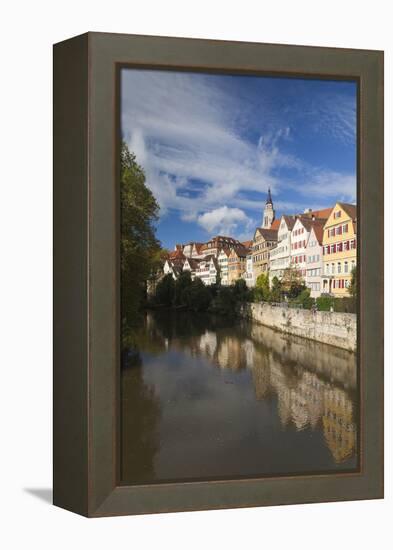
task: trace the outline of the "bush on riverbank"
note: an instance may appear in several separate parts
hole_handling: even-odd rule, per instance
[[[253,300],[253,293],[247,286],[244,280],[240,279],[236,281],[234,285],[229,286],[213,285],[207,286],[198,278],[192,280],[189,272],[183,272],[175,282],[171,274],[164,276],[157,285],[155,296],[150,301],[149,305],[157,307],[161,306],[168,307],[183,307],[196,312],[203,312],[208,311],[215,314],[228,316],[232,317],[236,315],[236,304]]]
[[[293,303],[300,305],[303,309],[311,309],[315,304],[315,299],[310,296],[310,289],[306,288],[301,291],[301,292],[293,301]]]
[[[335,297],[326,294],[321,296],[316,299],[317,310],[322,311],[329,311],[351,313],[356,313],[357,309],[356,304],[356,299],[353,297]]]

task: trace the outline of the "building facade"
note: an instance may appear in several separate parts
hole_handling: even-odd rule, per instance
[[[230,285],[229,284],[228,271],[228,259],[230,254],[230,250],[228,249],[221,249],[217,258],[220,272],[220,277],[221,285],[226,286]]]
[[[195,277],[200,278],[203,283],[207,286],[217,284],[219,274],[219,270],[217,258],[212,255],[206,257],[198,262],[198,266],[195,271]]]
[[[293,217],[285,215],[281,217],[277,235],[277,243],[275,247],[271,248],[270,253],[270,264],[269,279],[270,283],[274,277],[281,279],[286,268],[290,267],[291,261],[291,235],[296,219]]]
[[[349,294],[348,289],[350,285],[352,274],[352,270],[356,267],[357,257],[357,210],[356,205],[338,202],[334,207],[324,227],[323,240],[323,269],[322,292],[332,294],[337,297],[348,296]]]
[[[183,265],[183,272],[189,271],[191,276],[191,279],[194,280],[196,272],[199,266],[200,260],[195,259],[190,257],[191,258],[186,258]]]
[[[246,271],[246,260],[250,250],[243,247],[238,247],[233,249],[232,249],[228,258],[228,279],[229,285],[234,284],[238,279],[242,278],[243,273]]]
[[[246,258],[246,267],[245,271],[242,275],[242,278],[245,280],[246,284],[249,288],[253,288],[255,286],[255,282],[256,280],[254,276],[253,261],[253,256],[251,248],[250,251],[247,255]]]
[[[309,219],[311,218],[301,216],[297,218],[292,231],[291,242],[291,263],[292,267],[298,268],[303,279],[306,280],[307,270],[307,248],[309,241],[309,237],[311,232],[314,227],[323,233],[323,227],[327,220],[325,219]]]
[[[255,281],[261,273],[266,273],[269,271],[270,255],[271,249],[277,245],[278,231],[273,229],[257,228],[254,234],[252,249],[252,254],[253,268]]]
[[[200,246],[200,253],[202,257],[213,255],[217,257],[221,249],[228,249],[230,250],[237,247],[241,245],[240,241],[231,237],[223,236],[220,235],[213,237],[208,241]]]
[[[306,277],[305,279],[306,285],[310,290],[310,296],[316,298],[321,295],[323,266],[323,248],[322,244],[323,240],[323,226],[319,225],[314,225],[309,234],[306,250]]]

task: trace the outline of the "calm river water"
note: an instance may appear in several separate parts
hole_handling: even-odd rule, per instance
[[[121,475],[123,484],[205,479],[217,479],[352,470],[357,468],[357,392],[355,355],[337,348],[272,331],[268,328],[239,320],[232,321],[184,312],[161,311],[147,314],[137,337],[138,352],[124,357],[121,382],[122,402],[121,425]]]

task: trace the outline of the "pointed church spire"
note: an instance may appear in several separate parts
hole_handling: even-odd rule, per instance
[[[272,200],[270,186],[268,189],[268,195],[266,200],[266,204],[273,204],[273,201]]]
[[[275,218],[275,210],[274,210],[270,187],[268,189],[268,193],[262,219],[262,227],[265,228],[269,229],[271,226]]]

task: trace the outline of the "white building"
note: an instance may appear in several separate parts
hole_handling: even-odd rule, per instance
[[[171,274],[174,280],[177,280],[181,273],[183,268],[183,262],[178,260],[177,261],[173,261],[169,259],[167,259],[164,264],[163,271],[165,275]]]
[[[229,285],[228,274],[228,258],[230,254],[230,249],[221,249],[217,257],[219,269],[220,271],[221,285],[225,286]]]
[[[186,258],[183,265],[183,272],[188,271],[189,271],[191,275],[191,279],[194,280],[196,272],[197,268],[198,270],[200,260],[194,259],[196,258]]]
[[[292,230],[291,239],[291,264],[293,268],[298,268],[303,279],[306,280],[307,270],[307,249],[310,233],[314,226],[323,232],[323,227],[327,219],[311,219],[301,216],[297,218]]]
[[[283,275],[284,270],[291,266],[291,234],[296,220],[294,217],[283,215],[281,218],[277,236],[277,245],[270,249],[270,271],[269,278],[271,282],[274,277],[281,279]]]
[[[199,265],[195,271],[195,277],[200,278],[205,285],[209,286],[217,283],[218,276],[219,272],[219,268],[217,258],[213,256],[208,256],[199,261]]]
[[[323,226],[317,224],[312,227],[309,235],[306,250],[306,286],[310,289],[311,293],[310,292],[311,297],[316,298],[320,296],[322,287],[323,263]]]
[[[247,287],[252,288],[255,286],[255,282],[253,266],[253,254],[251,250],[250,252],[246,258],[246,269],[242,276],[242,277],[245,281],[247,285]]]

